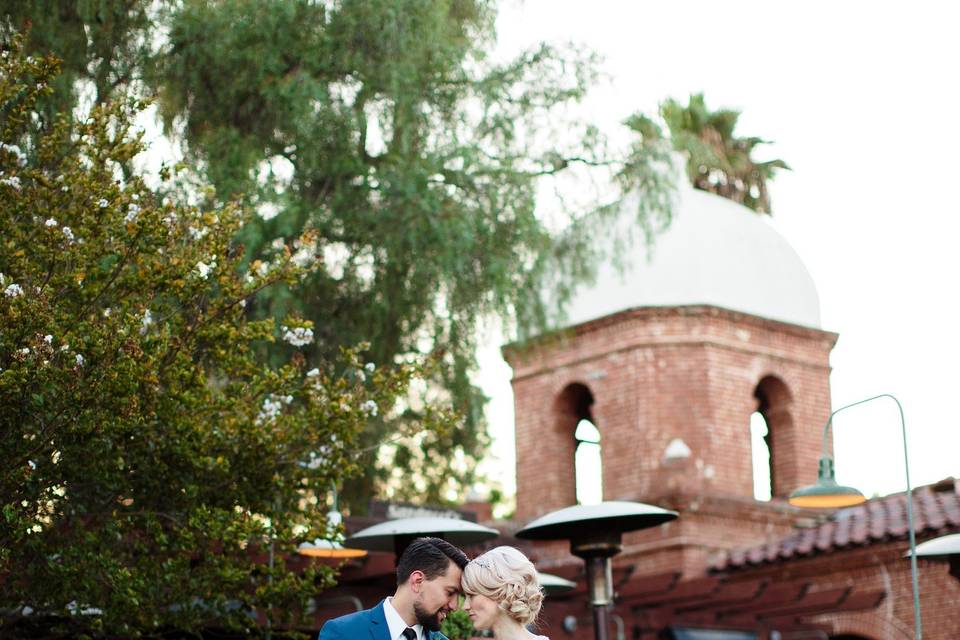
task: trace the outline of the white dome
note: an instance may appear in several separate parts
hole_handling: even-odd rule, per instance
[[[632,308],[656,306],[710,305],[813,328],[820,328],[819,301],[814,282],[796,252],[773,228],[766,217],[725,198],[694,189],[683,176],[674,204],[672,221],[667,230],[655,237],[652,249],[647,251],[641,231],[632,232],[632,247],[623,252],[620,270],[609,260],[599,267],[595,284],[581,286],[574,294],[568,307],[565,325],[570,326]],[[628,224],[638,204],[635,196],[625,200],[618,225]]]

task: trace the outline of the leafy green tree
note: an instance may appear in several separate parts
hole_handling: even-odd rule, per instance
[[[441,361],[431,393],[446,392],[465,419],[465,428],[443,436],[396,442],[382,451],[370,473],[347,489],[346,498],[356,508],[388,482],[392,468],[412,469],[414,474],[392,484],[394,496],[439,501],[472,482],[470,462],[484,446],[483,396],[471,382],[478,324],[485,317],[500,316],[520,332],[544,329],[556,310],[544,304],[544,289],[562,306],[574,281],[592,276],[589,235],[615,210],[589,203],[564,235],[552,232],[535,210],[542,179],[595,166],[647,176],[654,173],[648,152],[633,164],[603,154],[598,135],[588,126],[563,119],[559,110],[580,100],[594,76],[591,57],[545,45],[502,64],[486,59],[493,38],[494,3],[486,0],[354,0],[335,4],[292,0],[243,0],[227,2],[188,0],[171,12],[168,41],[153,72],[168,126],[189,140],[189,153],[224,198],[244,193],[265,216],[242,231],[251,260],[276,240],[310,229],[317,232],[316,252],[325,267],[293,289],[273,288],[257,312],[281,317],[292,307],[314,321],[319,339],[308,357],[324,358],[341,346],[368,337],[377,360],[388,362],[409,353],[435,353]],[[394,427],[386,422],[366,434],[366,443],[380,442]],[[645,192],[645,204],[656,201],[657,192]]]
[[[314,323],[315,343],[302,350],[309,364],[332,361],[342,346],[369,339],[373,360],[388,363],[413,355],[433,354],[439,363],[422,396],[449,399],[464,418],[463,429],[393,438],[422,403],[411,402],[404,417],[370,421],[362,437],[368,473],[348,483],[342,494],[347,507],[362,511],[373,494],[435,503],[456,495],[473,482],[473,462],[486,445],[482,392],[471,383],[479,322],[498,316],[519,339],[552,325],[576,283],[591,279],[600,254],[590,237],[609,228],[621,191],[640,189],[637,225],[649,238],[668,218],[659,145],[636,145],[626,157],[610,154],[594,128],[562,115],[582,98],[594,78],[594,59],[577,49],[541,46],[508,61],[493,61],[495,0],[347,0],[335,3],[306,0],[123,1],[83,3],[84,46],[65,38],[74,19],[67,11],[34,20],[48,5],[34,0],[10,11],[16,25],[32,18],[35,37],[89,76],[107,58],[118,90],[131,87],[156,95],[170,136],[185,143],[189,164],[216,189],[210,205],[241,199],[260,214],[239,231],[246,264],[267,258],[307,230],[313,240],[296,248],[298,260],[320,263],[310,276],[296,282],[266,288],[246,310],[253,317],[278,319],[297,312]],[[546,180],[561,185],[583,177],[576,194],[548,225],[537,205]],[[108,23],[116,11],[126,11],[110,47],[99,45],[97,25]],[[282,362],[285,347],[267,344],[263,349]],[[90,83],[81,80],[72,84],[76,98]],[[98,45],[111,56],[90,57]],[[108,83],[98,100],[111,96]]]
[[[61,60],[60,72],[52,81],[55,91],[38,98],[38,114],[44,123],[53,125],[59,114],[71,113],[83,97],[90,104],[102,104],[140,84],[142,62],[149,53],[152,21],[151,8],[154,4],[147,0],[99,0],[92,2],[61,0],[41,0],[30,2],[19,0],[0,0],[0,15],[4,20],[0,30],[8,36],[21,31],[29,31],[33,34],[25,45],[29,53],[42,56],[54,52]]]
[[[691,94],[686,106],[673,99],[667,99],[660,106],[659,115],[667,126],[673,147],[688,154],[687,173],[695,188],[714,193],[745,205],[759,213],[771,214],[771,205],[766,183],[774,177],[777,170],[790,168],[783,160],[777,159],[757,163],[752,157],[755,147],[770,142],[757,137],[739,137],[734,134],[740,114],[738,110],[724,109],[712,111],[707,107],[703,94]],[[635,114],[626,123],[646,141],[663,139],[663,131],[657,123],[643,114]]]
[[[258,624],[249,614],[260,611],[274,627],[296,625],[308,599],[332,580],[331,570],[295,561],[295,540],[327,534],[323,503],[327,487],[360,470],[357,457],[366,423],[400,408],[419,367],[369,361],[362,351],[348,350],[309,369],[301,348],[310,342],[313,324],[297,318],[249,320],[243,308],[262,289],[311,277],[294,259],[295,247],[311,241],[309,237],[291,238],[291,246],[277,247],[271,259],[245,264],[235,237],[250,216],[237,204],[205,209],[158,196],[136,176],[126,177],[121,170],[142,148],[129,123],[140,104],[125,101],[97,109],[75,125],[63,118],[37,136],[37,102],[50,93],[56,65],[51,59],[23,55],[21,38],[5,43],[0,63],[0,410],[0,443],[6,459],[0,474],[0,637],[155,636],[212,627],[244,629]],[[452,414],[427,405],[417,429],[450,430]],[[264,343],[282,345],[285,362],[267,366],[255,355]]]

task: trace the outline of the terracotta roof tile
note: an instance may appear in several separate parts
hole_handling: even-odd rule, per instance
[[[908,522],[905,492],[867,501],[861,505],[836,511],[829,519],[814,527],[799,529],[779,541],[750,548],[734,550],[714,566],[714,570],[732,569],[776,562],[834,552],[843,549],[908,537]],[[960,529],[960,485],[951,478],[934,484],[915,489],[913,509],[916,535],[921,536],[947,533]]]

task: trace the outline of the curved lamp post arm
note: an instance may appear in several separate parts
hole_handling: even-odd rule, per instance
[[[900,415],[907,494],[908,533],[909,537],[912,586],[914,605],[915,631],[915,639],[922,640],[922,627],[920,609],[916,547],[914,525],[912,488],[910,480],[907,441],[904,412],[902,406],[898,399],[890,394],[884,393],[861,400],[841,407],[831,413],[824,428],[823,439],[823,457],[833,460],[828,448],[828,437],[831,430],[833,417],[841,411],[882,398],[890,398],[896,405]]]

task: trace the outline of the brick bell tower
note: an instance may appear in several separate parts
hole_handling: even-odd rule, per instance
[[[680,190],[670,228],[655,241],[653,253],[637,252],[624,268],[602,267],[595,285],[577,292],[565,328],[521,345],[509,345],[502,350],[513,371],[517,458],[517,520],[524,522],[555,509],[577,503],[576,430],[582,419],[591,421],[599,433],[603,499],[646,502],[680,510],[680,519],[663,527],[626,537],[623,562],[642,556],[645,572],[662,567],[681,568],[686,574],[703,570],[713,553],[787,533],[797,513],[784,502],[790,491],[815,480],[823,426],[830,412],[829,355],[838,335],[819,329],[819,304],[813,281],[795,252],[764,218],[731,201],[687,187]],[[767,422],[771,501],[755,501],[750,423],[755,411]]]

